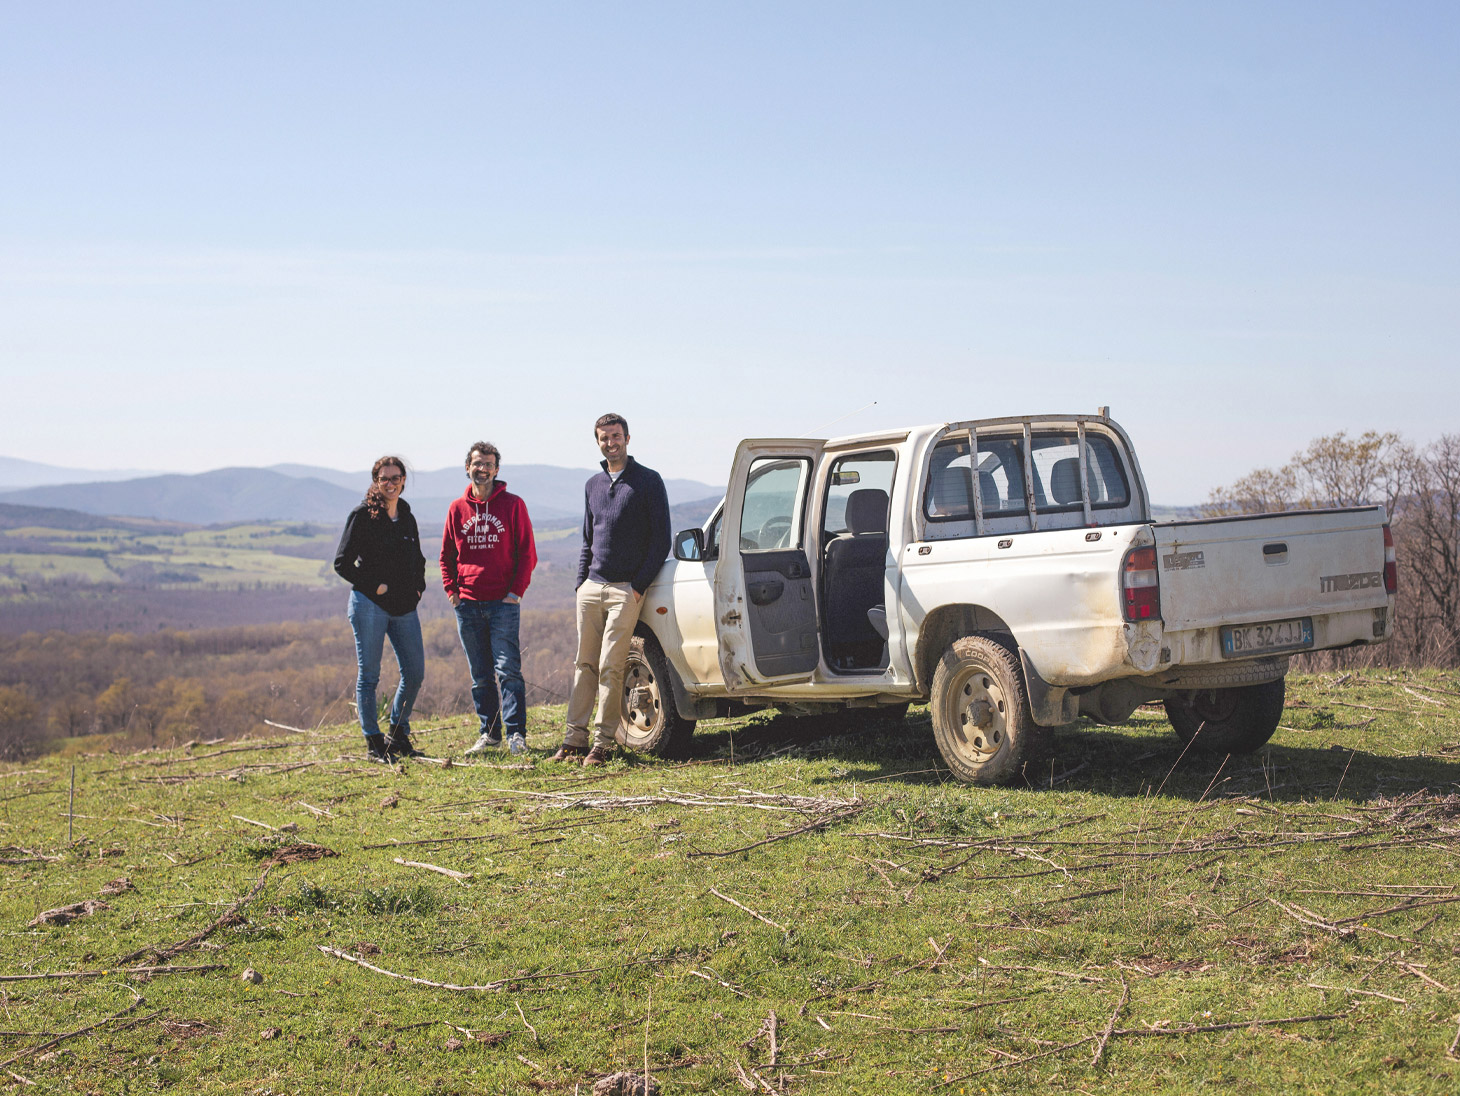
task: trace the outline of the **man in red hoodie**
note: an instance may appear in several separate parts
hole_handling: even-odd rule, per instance
[[[469,449],[465,464],[471,486],[449,507],[443,534],[440,562],[444,589],[455,608],[459,636],[470,667],[474,705],[480,720],[479,738],[466,752],[469,756],[502,745],[504,724],[508,749],[515,754],[525,751],[526,706],[519,642],[521,598],[527,590],[537,559],[531,524],[524,502],[497,479],[501,452],[489,442],[476,442]]]

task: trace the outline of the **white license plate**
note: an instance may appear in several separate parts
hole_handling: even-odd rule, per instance
[[[1241,626],[1224,627],[1220,631],[1223,655],[1227,658],[1246,657],[1279,651],[1310,648],[1313,644],[1312,619],[1307,617]]]

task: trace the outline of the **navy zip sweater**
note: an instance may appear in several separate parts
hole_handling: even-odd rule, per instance
[[[671,540],[667,496],[661,476],[629,456],[624,470],[615,482],[610,479],[606,461],[600,462],[604,471],[591,477],[585,484],[585,513],[582,531],[583,541],[575,585],[575,590],[588,578],[605,583],[630,582],[634,590],[643,595],[668,555]]]

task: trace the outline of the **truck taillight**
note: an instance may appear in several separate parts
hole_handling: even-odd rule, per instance
[[[1124,616],[1127,621],[1137,621],[1157,619],[1160,615],[1160,596],[1157,571],[1157,553],[1153,546],[1131,548],[1125,555],[1122,567],[1122,600]]]
[[[1395,594],[1397,590],[1397,559],[1395,545],[1390,526],[1387,522],[1383,527],[1384,559],[1384,583],[1387,594]]]

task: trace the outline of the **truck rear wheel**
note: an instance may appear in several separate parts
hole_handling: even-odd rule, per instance
[[[667,659],[658,643],[651,638],[634,637],[624,671],[621,725],[616,740],[627,748],[665,758],[676,759],[688,756],[695,722],[681,717],[675,705],[670,677],[671,672]]]
[[[954,776],[966,783],[993,784],[1013,782],[1041,761],[1050,741],[1049,730],[1034,723],[1029,707],[1025,688],[1017,657],[1006,647],[988,636],[976,635],[956,639],[941,658],[933,675],[930,709],[936,744]]]
[[[1268,741],[1278,726],[1284,709],[1285,679],[1279,678],[1274,681],[1232,688],[1196,690],[1181,693],[1164,701],[1165,710],[1177,736],[1195,751],[1217,754],[1251,753]]]

